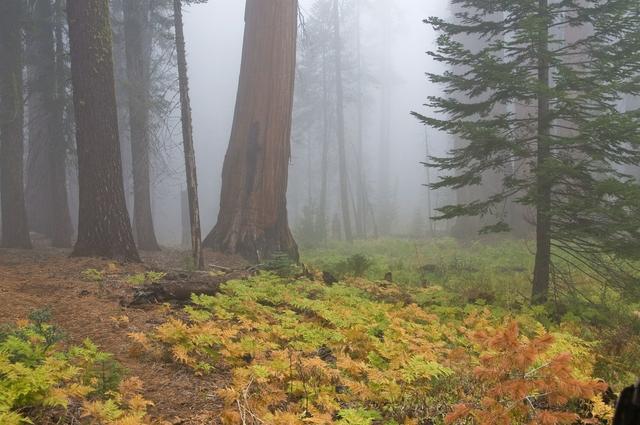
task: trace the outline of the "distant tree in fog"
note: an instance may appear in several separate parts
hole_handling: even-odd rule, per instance
[[[23,128],[24,117],[23,100],[23,84],[22,71],[23,63],[22,40],[23,0],[3,0],[0,4],[0,196],[2,220],[2,246],[9,248],[31,248],[27,219],[23,186],[23,159],[24,151]]]
[[[344,93],[342,71],[342,46],[340,22],[340,2],[337,0],[333,0],[333,46],[334,50],[333,59],[335,69],[336,101],[336,133],[338,145],[338,152],[340,183],[340,202],[342,214],[342,223],[346,240],[349,242],[353,242],[353,235],[351,223],[351,211],[349,195],[349,180],[347,164],[344,106]]]
[[[28,152],[26,183],[26,202],[30,229],[50,238],[55,247],[70,247],[73,232],[69,210],[67,188],[67,160],[68,146],[65,130],[66,81],[68,77],[65,62],[65,49],[62,37],[62,2],[47,0],[28,0],[27,4],[29,13],[26,20],[27,35],[26,62],[27,68]]]
[[[508,200],[536,208],[536,250],[532,295],[533,302],[545,302],[550,284],[552,251],[567,261],[605,273],[607,266],[598,268],[600,254],[610,254],[620,259],[640,256],[640,193],[636,184],[630,177],[617,171],[618,166],[640,162],[640,129],[637,112],[620,113],[616,106],[622,93],[638,93],[640,85],[630,77],[638,74],[640,41],[637,35],[640,19],[636,0],[599,0],[587,2],[535,0],[517,1],[453,0],[459,11],[451,23],[435,17],[425,21],[441,32],[437,50],[429,55],[455,70],[441,74],[428,74],[432,82],[443,85],[445,96],[432,96],[427,104],[435,115],[414,114],[424,123],[463,139],[467,144],[452,150],[445,158],[431,158],[432,165],[449,174],[431,187],[456,189],[481,185],[484,173],[497,170],[502,174],[502,188],[486,200],[476,200],[439,209],[441,219],[468,216],[492,216]],[[509,226],[500,215],[484,231],[503,231]],[[461,39],[482,39],[485,45],[475,52]]]
[[[128,97],[128,111],[132,158],[133,182],[133,228],[138,248],[147,251],[156,251],[160,250],[155,234],[151,205],[150,147],[151,69],[152,38],[151,19],[152,10],[155,6],[155,2],[151,0],[124,0],[123,4],[124,18],[124,38],[126,62],[126,72],[128,79],[127,93]]]
[[[339,2],[336,7],[333,0],[315,0],[306,15],[300,33],[301,40],[298,48],[296,86],[294,109],[294,158],[300,161],[299,175],[307,177],[297,185],[306,189],[307,197],[297,224],[296,235],[308,245],[326,241],[334,208],[339,209],[342,223],[349,219],[341,239],[350,234],[350,238],[365,238],[376,227],[367,184],[367,173],[368,167],[363,135],[367,113],[365,106],[373,86],[366,63],[363,59],[360,35],[362,31],[360,20],[367,1]],[[300,162],[301,151],[308,158]]]

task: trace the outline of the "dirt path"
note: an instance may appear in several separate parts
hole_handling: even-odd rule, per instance
[[[220,406],[214,391],[225,383],[225,377],[216,374],[199,378],[173,364],[130,354],[131,342],[126,335],[131,332],[146,332],[163,322],[171,312],[162,306],[150,306],[143,309],[122,307],[119,300],[133,289],[125,280],[128,275],[151,269],[163,269],[160,264],[168,264],[171,269],[181,262],[184,254],[168,252],[146,256],[144,265],[116,265],[106,261],[91,259],[69,259],[65,251],[47,249],[32,251],[16,251],[0,250],[0,323],[8,323],[25,318],[32,310],[49,308],[53,315],[53,323],[62,328],[71,344],[79,344],[87,337],[100,346],[102,350],[112,353],[125,368],[129,376],[138,376],[145,383],[145,397],[156,404],[149,412],[154,417],[163,419],[172,424],[216,424]],[[111,270],[103,283],[87,282],[81,275],[86,269]],[[208,262],[229,267],[239,266],[237,260],[214,257],[209,253]],[[127,318],[117,323],[112,318]]]

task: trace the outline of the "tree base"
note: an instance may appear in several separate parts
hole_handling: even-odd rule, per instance
[[[280,226],[268,230],[259,234],[252,228],[239,230],[239,226],[233,226],[227,229],[222,229],[217,224],[203,242],[203,247],[209,248],[215,251],[233,255],[239,255],[248,261],[254,263],[258,263],[273,258],[274,254],[281,253],[285,253],[295,262],[299,262],[299,254],[297,245],[290,231],[287,226]]]
[[[107,258],[126,263],[140,263],[142,262],[135,246],[127,247],[123,248],[119,245],[113,247],[104,245],[89,243],[76,243],[76,244],[70,257],[88,257]]]

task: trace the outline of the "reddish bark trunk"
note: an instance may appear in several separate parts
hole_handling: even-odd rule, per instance
[[[286,252],[294,259],[298,260],[298,250],[288,225],[286,202],[294,80],[297,27],[297,0],[248,0],[246,6],[244,43],[238,93],[232,133],[223,168],[221,206],[216,226],[204,241],[204,246],[229,253],[237,253],[252,261],[260,261],[276,252]]]

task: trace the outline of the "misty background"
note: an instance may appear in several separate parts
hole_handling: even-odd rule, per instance
[[[218,214],[222,167],[232,125],[242,50],[245,0],[219,0],[185,7],[184,14],[195,144],[203,234],[207,234],[215,223]],[[424,74],[427,70],[437,72],[445,70],[425,53],[435,47],[436,34],[422,20],[430,16],[446,17],[449,13],[447,2],[426,2],[422,0],[404,0],[391,3],[390,28],[390,104],[387,109],[390,114],[390,155],[382,161],[388,167],[390,191],[394,207],[391,233],[399,236],[410,235],[418,218],[427,226],[427,207],[426,168],[419,163],[425,160],[425,127],[409,114],[412,110],[424,112],[423,104],[429,95],[438,93],[438,88],[430,84]],[[366,180],[374,207],[379,202],[377,172],[380,163],[381,89],[384,57],[381,46],[382,1],[363,1],[361,8],[362,61],[368,75],[363,95],[363,139]],[[179,245],[182,239],[181,193],[184,189],[184,161],[181,149],[179,111],[177,107],[167,125],[167,137],[175,140],[164,141],[153,162],[153,210],[159,242],[164,245]],[[308,165],[307,147],[293,136],[289,178],[288,205],[290,225],[295,234],[302,219],[307,195]],[[449,136],[428,129],[430,154],[444,153],[449,147]],[[337,180],[329,180],[329,197],[335,201],[329,206],[328,221],[339,211]],[[314,0],[304,0],[299,3],[302,14],[307,20]],[[446,193],[432,193],[432,207],[444,204]],[[347,132],[348,153],[354,143],[353,132]],[[344,33],[345,43],[351,42],[352,33]],[[317,164],[321,159],[312,153],[311,160]],[[294,110],[294,129],[297,124]],[[336,141],[333,132],[330,141]],[[433,169],[431,179],[436,179]]]

